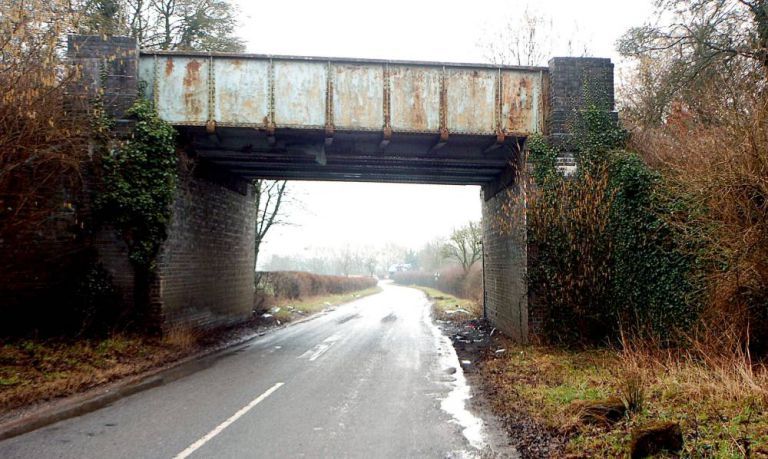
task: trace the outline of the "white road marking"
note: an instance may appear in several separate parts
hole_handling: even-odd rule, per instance
[[[314,361],[318,358],[324,353],[329,350],[334,343],[342,338],[342,335],[337,334],[333,334],[322,342],[311,349],[307,351],[298,357],[299,359],[308,357],[308,361]]]
[[[174,459],[182,459],[186,458],[229,426],[274,392],[281,387],[285,383],[279,382],[248,404],[203,437],[191,445],[186,449],[174,457]]]
[[[327,344],[323,343],[319,345],[318,344],[317,348],[313,354],[309,357],[309,361],[314,361],[318,358],[330,348],[332,344]]]

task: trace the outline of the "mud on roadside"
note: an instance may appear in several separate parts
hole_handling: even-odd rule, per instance
[[[500,390],[494,386],[487,376],[488,369],[484,367],[485,362],[500,357],[508,352],[504,345],[502,335],[483,318],[464,321],[450,321],[436,320],[438,325],[451,340],[461,363],[466,379],[472,390],[471,409],[479,414],[487,424],[487,435],[497,457],[545,458],[562,456],[567,439],[560,433],[552,431],[536,422],[523,411],[509,412],[502,412],[495,407],[493,400],[501,394]]]

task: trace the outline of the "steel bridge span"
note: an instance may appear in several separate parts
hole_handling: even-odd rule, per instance
[[[485,308],[489,320],[510,336],[523,342],[542,325],[535,298],[529,294],[526,272],[528,265],[524,193],[515,177],[524,168],[525,141],[533,134],[542,134],[566,151],[573,147],[570,125],[589,103],[613,112],[613,66],[607,58],[553,58],[547,67],[517,67],[468,64],[234,54],[140,51],[133,39],[121,37],[70,36],[69,59],[82,68],[82,84],[74,91],[85,104],[99,95],[120,126],[131,126],[124,113],[140,94],[152,100],[160,117],[177,128],[180,148],[196,165],[194,175],[183,183],[174,204],[168,239],[160,252],[150,298],[165,324],[219,325],[247,318],[253,309],[254,227],[255,217],[252,179],[363,181],[482,186]],[[121,247],[114,246],[110,236],[99,250],[100,258],[124,292],[135,285]],[[499,219],[518,219],[502,227],[495,224]]]

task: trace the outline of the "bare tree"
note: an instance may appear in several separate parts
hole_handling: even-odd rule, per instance
[[[691,72],[700,71],[701,64],[717,63],[718,59],[730,59],[738,57],[753,59],[768,69],[768,0],[655,0],[657,16],[672,18],[660,24],[648,24],[630,29],[618,43],[619,51],[626,56],[639,57],[673,51],[691,64]]]
[[[338,252],[336,265],[337,263],[338,273],[344,276],[349,276],[352,272],[355,266],[359,264],[360,257],[353,248],[347,245]]]
[[[655,0],[657,21],[630,29],[618,42],[618,51],[625,56],[636,59],[636,70],[631,81],[623,91],[623,117],[640,133],[647,127],[661,124],[676,113],[682,113],[710,123],[718,121],[721,111],[712,111],[707,99],[719,94],[723,103],[733,106],[748,106],[743,100],[744,94],[741,88],[752,87],[756,91],[765,91],[768,78],[768,0]]]
[[[476,222],[470,222],[465,226],[454,230],[449,239],[443,248],[443,255],[447,258],[456,260],[461,266],[464,272],[467,273],[473,264],[481,258],[482,250],[482,237],[480,225]]]
[[[368,274],[372,277],[375,275],[378,265],[378,261],[375,253],[371,253],[366,256],[364,263]]]
[[[236,8],[228,0],[85,0],[82,8],[86,18],[81,24],[80,31],[86,33],[113,35],[122,34],[136,38],[142,48],[167,50],[242,51],[244,47],[242,40],[233,35],[237,25]]]
[[[254,268],[258,260],[261,245],[270,229],[276,224],[281,222],[279,217],[281,207],[284,201],[287,183],[286,181],[259,180],[255,180],[253,184],[255,196],[255,204],[257,212],[254,249],[255,253]],[[257,274],[256,283],[258,285],[259,278]]]
[[[526,7],[522,15],[514,16],[489,40],[480,43],[481,47],[485,49],[485,58],[493,64],[503,65],[535,66],[544,64],[551,54],[552,48],[552,21],[544,16],[531,11]]]

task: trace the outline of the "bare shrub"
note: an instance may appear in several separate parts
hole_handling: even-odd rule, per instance
[[[394,275],[394,281],[401,285],[415,285],[432,288],[463,298],[481,302],[483,293],[482,278],[482,266],[478,263],[474,263],[466,273],[461,266],[454,266],[443,269],[437,272],[415,271],[411,271],[399,272]]]
[[[278,271],[280,272],[264,272],[260,273],[262,292],[275,298],[284,299],[297,299],[323,295],[349,293],[375,287],[377,283],[376,279],[369,277],[352,277],[321,275],[303,272]]]
[[[636,146],[664,175],[673,195],[680,197],[685,211],[665,216],[669,223],[678,227],[687,238],[689,248],[700,258],[708,301],[703,317],[706,330],[716,339],[719,335],[736,333],[743,344],[751,341],[752,348],[761,352],[768,350],[768,96],[762,91],[757,91],[751,78],[746,77],[742,80],[731,80],[725,95],[716,79],[702,95],[697,112],[690,112],[683,103],[678,105],[665,124],[654,128],[646,128],[634,138]],[[702,111],[712,113],[717,119],[703,118],[695,113]],[[726,95],[733,92],[739,93],[738,103]]]
[[[474,264],[465,277],[462,284],[462,297],[473,300],[478,303],[482,303],[483,297],[483,271],[480,263]]]
[[[0,7],[0,85],[3,89],[0,97],[0,205],[0,239],[4,240],[20,231],[31,231],[56,220],[55,214],[72,208],[71,190],[79,185],[79,169],[87,154],[85,134],[89,127],[88,122],[66,111],[66,91],[73,74],[64,64],[61,41],[76,19],[68,2],[61,0],[31,0],[23,2],[1,2]]]

